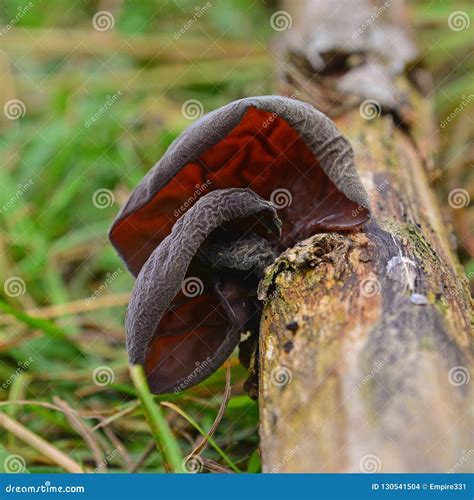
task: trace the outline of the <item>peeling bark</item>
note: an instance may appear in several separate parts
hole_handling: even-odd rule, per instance
[[[263,468],[265,472],[460,472],[470,469],[465,456],[470,447],[470,420],[472,348],[471,307],[467,283],[449,241],[442,215],[426,178],[432,127],[402,126],[395,113],[387,112],[372,120],[364,119],[356,106],[335,118],[338,127],[352,143],[359,172],[371,202],[372,218],[360,232],[348,234],[328,233],[316,235],[282,254],[268,270],[258,293],[265,302],[260,337],[260,373],[261,449]],[[413,124],[431,123],[430,104],[403,75],[393,84],[403,88],[410,105]],[[312,100],[311,88],[301,79],[292,80],[287,76],[284,88]]]

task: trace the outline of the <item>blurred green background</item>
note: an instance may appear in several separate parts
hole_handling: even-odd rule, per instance
[[[1,75],[0,152],[0,283],[0,393],[1,411],[93,471],[100,464],[112,471],[164,471],[163,462],[155,447],[127,369],[123,325],[124,311],[133,281],[108,243],[107,232],[113,218],[131,190],[158,159],[175,137],[193,121],[181,111],[188,100],[199,100],[205,113],[242,96],[271,93],[277,72],[274,58],[268,55],[268,46],[275,35],[268,22],[278,3],[246,0],[205,1],[46,1],[2,0],[0,7],[0,71]],[[453,242],[470,278],[474,275],[472,209],[456,210],[447,204],[450,191],[462,187],[472,195],[472,56],[472,26],[455,32],[448,25],[448,16],[459,9],[473,20],[472,2],[422,1],[410,3],[414,34],[426,66],[434,76],[436,120],[440,125],[440,149],[432,179],[448,223],[454,226]],[[230,468],[229,461],[241,470],[258,471],[258,406],[242,390],[246,372],[232,359],[232,393],[222,422],[214,435],[215,443],[205,453],[212,469],[214,461]],[[156,398],[177,403],[205,432],[210,429],[223,398],[225,371],[221,370],[203,384],[182,394]],[[9,433],[0,433],[0,457],[20,456],[20,464],[30,472],[61,471],[47,456]],[[162,410],[184,455],[191,451],[200,431],[171,408]],[[446,125],[441,124],[466,98],[470,103]],[[80,413],[83,427],[75,425],[70,410]],[[107,11],[111,17],[96,18],[99,11]],[[56,408],[41,406],[30,401],[54,404]],[[25,399],[31,403],[5,404]]]

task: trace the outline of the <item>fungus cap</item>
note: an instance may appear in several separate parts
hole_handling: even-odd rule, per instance
[[[222,363],[239,341],[239,329],[244,329],[258,309],[254,297],[255,277],[267,255],[266,244],[279,251],[321,230],[349,230],[361,225],[369,216],[368,198],[356,171],[351,146],[328,117],[309,104],[289,98],[273,96],[240,99],[204,116],[184,131],[134,190],[113,224],[110,233],[111,241],[137,280],[127,316],[127,345],[131,362],[144,364],[152,391],[157,393],[186,388],[204,379]],[[216,253],[209,259],[209,249],[216,242],[225,248],[226,256],[233,255],[234,262],[216,266]],[[184,294],[181,286],[188,278],[196,278],[204,289],[197,297]],[[235,260],[241,255],[248,255],[247,268]],[[275,238],[278,218],[282,221],[281,238]],[[196,257],[207,252],[208,259]],[[251,244],[243,243],[249,235]],[[239,251],[229,251],[237,245]]]

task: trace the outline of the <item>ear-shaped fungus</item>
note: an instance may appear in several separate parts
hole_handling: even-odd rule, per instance
[[[265,267],[285,248],[321,230],[349,230],[361,225],[369,216],[367,196],[357,174],[350,145],[328,117],[307,103],[277,96],[264,96],[239,100],[204,116],[177,138],[162,158],[135,189],[110,230],[111,241],[137,280],[132,295],[127,316],[127,345],[131,363],[144,365],[151,389],[156,394],[185,389],[201,381],[218,368],[239,342],[241,332],[258,326],[260,308],[256,299],[256,287]]]

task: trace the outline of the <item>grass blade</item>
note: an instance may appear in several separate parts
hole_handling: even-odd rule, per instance
[[[130,365],[130,374],[140,400],[158,450],[162,455],[165,463],[172,472],[183,472],[183,457],[179,446],[160,408],[155,402],[149,390],[145,375],[142,366],[138,365]]]

